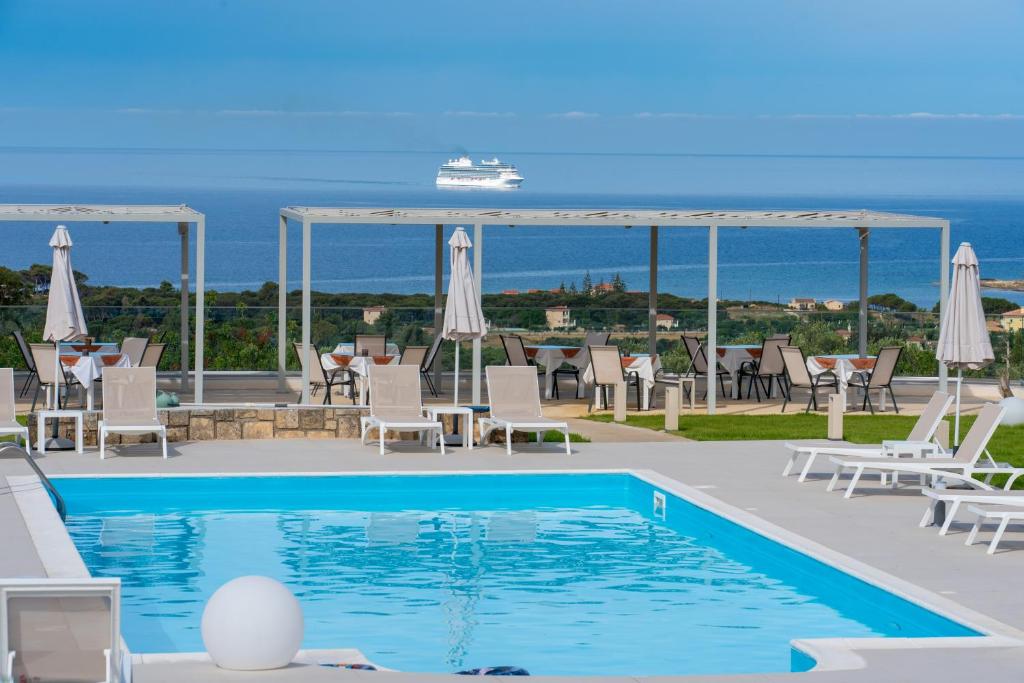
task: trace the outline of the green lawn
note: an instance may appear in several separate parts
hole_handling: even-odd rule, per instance
[[[827,436],[827,419],[826,415],[797,413],[786,415],[680,415],[679,430],[674,433],[696,441],[822,439]],[[878,443],[884,439],[902,438],[908,434],[917,418],[913,416],[879,415],[848,415],[844,416],[844,434],[846,439],[855,443]],[[998,428],[989,445],[989,450],[996,459],[1024,467],[1024,425]],[[629,415],[626,424],[661,431],[664,425],[663,414]],[[974,416],[965,416],[961,422],[961,434],[965,433],[974,420]],[[612,422],[612,414],[598,414],[587,418],[601,422]]]

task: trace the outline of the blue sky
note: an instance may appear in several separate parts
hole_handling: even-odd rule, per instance
[[[1014,156],[1024,154],[1024,5],[1014,0],[807,2],[642,0],[552,0],[520,3],[302,0],[177,0],[173,2],[0,0],[0,146],[215,148],[455,149],[682,152],[734,154],[880,154]]]

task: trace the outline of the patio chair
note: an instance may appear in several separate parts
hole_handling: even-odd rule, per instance
[[[31,352],[20,330],[16,329],[11,333],[14,338],[21,354],[23,360],[28,370],[28,375],[19,393],[19,397],[24,397],[27,393],[32,381],[37,378],[37,372]]]
[[[857,373],[849,380],[849,386],[862,389],[864,394],[862,410],[869,408],[872,415],[874,414],[874,408],[870,398],[871,390],[887,391],[892,401],[895,412],[899,414],[899,408],[894,395],[891,384],[893,379],[896,367],[903,351],[903,347],[884,347],[879,352],[873,370],[869,373],[865,372]]]
[[[507,364],[510,366],[523,367],[527,366],[536,367],[534,362],[529,358],[522,338],[518,335],[504,335],[498,334],[507,358]]]
[[[479,418],[481,433],[479,442],[484,443],[492,431],[499,429],[504,430],[506,438],[506,453],[512,455],[512,436],[515,431],[535,432],[538,444],[542,442],[545,434],[549,429],[563,432],[566,455],[571,455],[569,432],[567,423],[544,418],[541,407],[539,383],[536,372],[531,367],[517,366],[487,366],[486,371],[487,385],[490,404],[490,417]]]
[[[433,397],[439,397],[439,391],[436,387],[431,376],[441,345],[444,340],[440,334],[435,337],[428,352],[424,358],[420,368],[421,378],[426,384]]]
[[[417,367],[421,367],[426,357],[429,350],[428,346],[406,346],[400,354],[398,365],[413,365]]]
[[[784,445],[791,450],[791,456],[783,472],[783,476],[788,476],[791,472],[800,456],[806,456],[807,459],[798,479],[801,482],[805,481],[818,455],[828,456],[837,455],[874,458],[907,456],[920,457],[943,454],[943,448],[933,439],[953,399],[948,393],[935,391],[907,437],[902,440],[887,440],[877,445],[850,446],[826,445],[801,445],[788,443]]]
[[[34,413],[40,390],[45,390],[46,407],[54,406],[62,408],[61,395],[62,390],[66,394],[69,386],[78,383],[74,376],[68,376],[64,369],[63,364],[57,362],[57,346],[51,343],[33,343],[29,345],[32,358],[37,371],[37,385],[30,411]],[[54,397],[51,401],[51,392]]]
[[[352,403],[356,404],[355,387],[355,381],[351,376],[343,377],[343,375],[348,375],[348,371],[340,368],[330,372],[323,366],[321,355],[315,344],[310,344],[308,358],[303,359],[302,346],[299,342],[293,342],[293,350],[302,367],[308,364],[311,396],[316,394],[322,387],[326,392],[322,403],[326,405],[333,405],[332,394],[334,387],[352,386]],[[300,394],[299,402],[301,400],[301,389]]]
[[[835,393],[839,393],[839,384],[835,376],[830,373],[823,373],[812,377],[806,365],[806,359],[800,347],[786,346],[780,346],[779,350],[783,359],[788,384],[781,411],[784,412],[787,404],[792,398],[792,390],[798,388],[808,389],[810,395],[805,409],[805,413],[809,412],[812,406],[816,412],[818,408],[817,392],[819,388],[833,388]]]
[[[638,373],[634,371],[628,371],[623,367],[622,358],[619,348],[613,345],[589,347],[590,362],[593,370],[595,390],[600,398],[600,408],[609,409],[608,388],[623,384],[635,386],[636,392],[637,410],[642,410],[641,387],[641,381]]]
[[[589,360],[589,346],[604,346],[608,344],[610,333],[598,331],[587,331],[583,346],[573,359],[573,364],[564,364],[553,371],[552,376],[554,397],[559,398],[558,380],[560,376],[571,377],[576,381],[578,388],[580,381],[580,370],[587,367]]]
[[[130,368],[108,367],[104,371],[102,419],[98,423],[98,433],[101,459],[105,459],[105,448],[107,434],[155,434],[161,442],[163,459],[167,459],[167,438],[166,427],[158,420],[156,402],[156,374],[154,368]]]
[[[421,395],[420,372],[417,367],[409,365],[371,365],[369,369],[370,416],[360,417],[361,433],[361,443],[365,446],[368,433],[373,429],[379,429],[379,455],[384,455],[387,430],[426,433],[431,434],[432,448],[440,444],[441,455],[445,454],[443,427],[442,422],[425,418]]]
[[[143,353],[140,364],[141,367],[149,367],[158,368],[167,345],[166,343],[148,343]]]
[[[708,373],[709,363],[702,343],[695,337],[684,335],[682,337],[685,349],[690,359],[690,366],[686,373],[697,378],[704,376],[706,382],[706,390],[703,398],[707,397]],[[728,396],[724,382],[725,378],[731,378],[729,372],[719,367],[716,359],[714,368],[723,398]]]
[[[1024,490],[1010,490],[1018,476],[1010,476],[1002,489],[994,490],[977,489],[973,490],[955,489],[923,489],[922,494],[931,499],[919,524],[922,528],[934,523],[935,502],[941,502],[947,505],[945,512],[945,518],[939,531],[939,535],[946,535],[949,529],[961,507],[966,504],[995,505],[1003,506],[1007,508],[1015,507],[1020,508],[1024,507]]]
[[[354,355],[377,356],[383,356],[387,355],[387,340],[386,335],[375,335],[355,334]]]
[[[0,681],[81,681],[115,683],[130,680],[131,655],[122,651],[120,628],[120,578],[7,578],[0,580]]]
[[[831,456],[831,460],[837,467],[827,490],[834,491],[842,473],[852,470],[853,474],[845,493],[844,498],[851,498],[864,472],[869,471],[885,474],[909,473],[951,480],[977,488],[991,490],[990,481],[997,474],[1007,474],[1015,478],[1024,473],[1024,469],[1017,469],[995,461],[987,451],[987,445],[998,426],[1006,409],[1002,406],[990,403],[984,406],[954,455],[950,457],[870,458],[843,456]],[[985,479],[980,481],[973,478],[978,474],[985,475]],[[979,465],[979,460],[984,456],[988,464]]]
[[[741,391],[744,378],[748,378],[747,394],[745,398],[749,398],[753,388],[757,402],[761,402],[761,391],[763,387],[766,399],[771,396],[773,382],[777,384],[781,393],[786,394],[786,376],[784,363],[779,348],[790,344],[790,335],[778,335],[765,338],[762,344],[761,352],[759,357],[743,363],[739,369],[738,380]]]
[[[14,379],[13,368],[0,368],[0,435],[13,435],[23,437],[25,445],[25,450],[31,454],[31,450],[28,427],[17,422],[14,388]]]
[[[131,367],[140,367],[147,347],[149,343],[149,337],[125,337],[122,341],[120,349],[121,353],[127,356],[129,362]]]

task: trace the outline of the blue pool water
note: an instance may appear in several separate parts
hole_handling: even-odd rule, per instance
[[[670,495],[664,520],[654,515],[654,487],[628,474],[500,475],[68,479],[58,482],[69,508],[68,530],[93,575],[123,577],[123,633],[136,653],[203,650],[199,626],[204,603],[221,584],[241,574],[265,574],[285,582],[301,600],[306,620],[305,648],[357,647],[378,664],[404,670],[443,672],[469,667],[513,664],[537,674],[695,674],[787,671],[811,665],[806,658],[791,656],[793,638],[971,636],[977,633]]]

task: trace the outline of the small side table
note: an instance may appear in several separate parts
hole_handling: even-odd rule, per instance
[[[48,418],[58,419],[62,418],[71,417],[75,419],[75,447],[76,453],[83,454],[83,412],[79,410],[56,409],[58,410],[41,410],[37,412],[37,449],[41,454],[46,454],[45,423]]]
[[[455,420],[455,429],[453,433],[458,433],[458,422],[459,416],[463,418],[462,444],[465,449],[471,450],[473,446],[473,416],[474,412],[471,407],[463,406],[453,406],[434,405],[426,407],[430,419],[435,420],[439,420],[441,415],[453,415]]]

